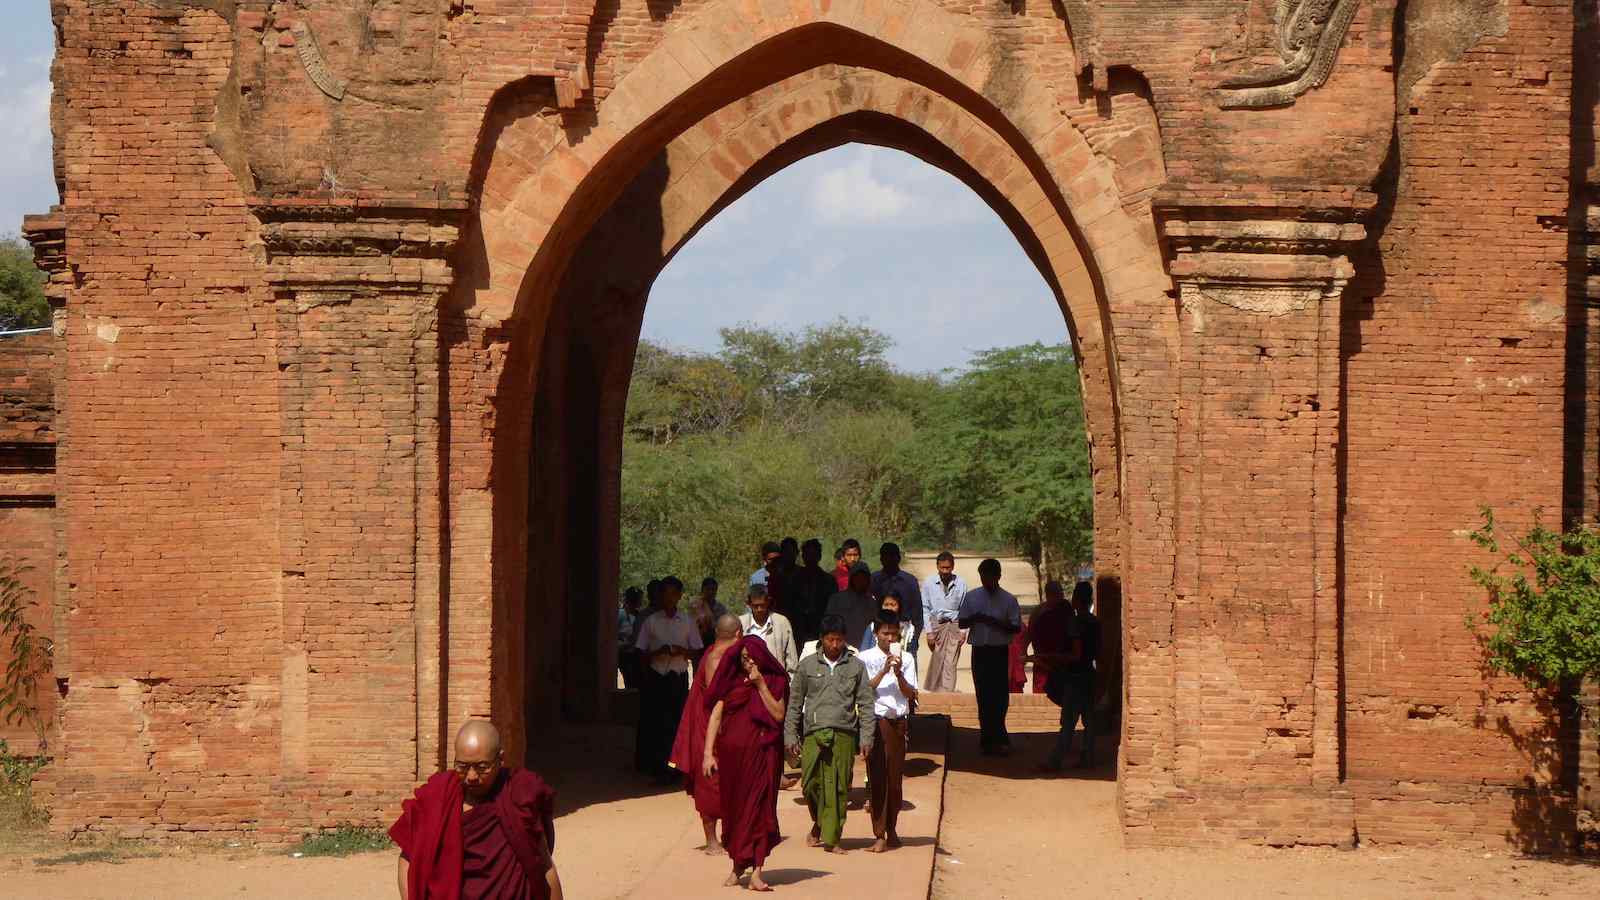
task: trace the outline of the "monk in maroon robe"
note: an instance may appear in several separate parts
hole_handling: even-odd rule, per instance
[[[669,763],[684,775],[685,790],[693,799],[695,808],[701,819],[705,842],[699,850],[713,856],[722,854],[722,847],[716,836],[716,823],[722,816],[722,804],[718,777],[705,777],[702,771],[706,731],[711,707],[703,701],[713,675],[727,650],[737,645],[741,636],[741,625],[735,616],[724,614],[715,622],[715,639],[697,664],[689,695],[677,731]]]
[[[764,862],[779,838],[777,816],[778,780],[783,765],[782,732],[788,693],[788,674],[759,636],[745,636],[737,646],[737,651],[725,654],[704,697],[711,710],[707,731],[703,773],[720,777],[723,807],[723,844],[732,861],[732,872],[724,886],[738,886],[743,872],[751,870],[748,890],[771,891],[761,876]]]
[[[434,774],[403,806],[401,816],[388,833],[401,849],[397,875],[400,900],[562,900],[562,890],[554,863],[553,791],[533,772],[503,765],[499,732],[487,721],[471,720],[456,735],[454,769]]]

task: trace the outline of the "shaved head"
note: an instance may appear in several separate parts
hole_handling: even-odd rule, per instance
[[[458,759],[464,754],[491,759],[497,757],[501,748],[501,740],[499,732],[489,720],[473,719],[464,723],[458,732],[455,743],[455,748]]]
[[[501,770],[501,736],[491,721],[481,719],[470,719],[459,729],[455,742],[454,771],[461,777],[463,790],[468,800],[475,802],[482,800],[493,790]]]
[[[721,640],[728,640],[738,637],[742,631],[742,627],[738,618],[730,614],[724,614],[718,618],[715,624],[716,637]]]

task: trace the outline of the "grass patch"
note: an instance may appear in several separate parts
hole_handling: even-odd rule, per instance
[[[347,824],[323,830],[315,834],[304,837],[293,853],[305,857],[340,857],[389,849],[394,845],[383,828],[368,826],[356,826]]]
[[[42,757],[20,755],[12,752],[5,741],[0,740],[0,848],[21,848],[38,844],[44,837],[48,815],[34,803],[32,792],[32,779],[47,761]]]
[[[111,839],[101,845],[60,853],[56,855],[36,857],[32,860],[35,866],[46,867],[100,863],[120,863],[130,859],[149,858],[159,857],[163,854],[156,848],[137,841]]]

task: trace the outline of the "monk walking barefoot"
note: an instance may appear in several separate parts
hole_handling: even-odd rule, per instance
[[[704,699],[712,678],[725,653],[739,643],[742,634],[739,619],[724,613],[714,624],[714,641],[697,663],[690,692],[677,729],[669,764],[683,774],[685,789],[692,799],[703,828],[704,843],[697,849],[709,856],[721,856],[723,849],[716,835],[718,820],[722,818],[722,803],[718,778],[703,775],[704,743],[710,710]]]
[[[771,891],[761,875],[764,862],[779,837],[777,817],[778,777],[782,764],[782,732],[789,687],[788,674],[760,637],[746,636],[720,661],[704,700],[712,707],[704,744],[703,777],[720,779],[723,810],[723,844],[733,865],[725,886],[737,886],[745,870],[751,871],[746,889],[761,892]]]

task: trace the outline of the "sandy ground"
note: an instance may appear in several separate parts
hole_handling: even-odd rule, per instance
[[[574,734],[563,750],[536,765],[558,791],[557,861],[567,896],[573,900],[600,898],[700,898],[708,891],[718,892],[730,866],[725,856],[709,857],[693,849],[703,841],[699,822],[685,793],[650,787],[627,768],[631,752],[631,729],[603,727]],[[0,859],[0,898],[49,898],[53,900],[98,900],[114,898],[305,898],[309,900],[387,900],[395,896],[395,852],[371,853],[339,859],[295,859],[282,854],[175,852],[161,857],[39,867],[31,856]],[[861,850],[872,842],[870,821],[863,809],[849,812],[843,845],[853,852],[836,857],[803,845],[810,818],[798,791],[780,793],[780,828],[785,838],[769,859],[766,877],[787,898],[830,898],[851,895],[878,881],[868,892],[880,900],[921,900],[927,896],[943,782],[944,723],[932,720],[916,730],[899,830],[906,847],[881,857]],[[863,766],[858,765],[853,801],[864,802]]]
[[[1124,850],[1114,808],[1114,765],[1065,776],[1037,774],[1033,766],[1048,750],[1049,735],[1020,735],[1018,755],[1000,761],[978,755],[976,732],[959,728],[952,737],[944,813],[932,892],[934,900],[977,898],[1185,898],[1244,900],[1248,898],[1518,898],[1529,897],[1594,898],[1600,895],[1600,862],[1560,862],[1477,852],[1365,847],[1348,853],[1329,849]]]
[[[1046,750],[1047,735],[1017,735],[1019,753],[1000,761],[976,754],[976,732],[959,728],[951,735],[948,774],[928,745],[939,740],[929,727],[918,729],[919,759],[909,780],[901,830],[911,846],[887,858],[858,851],[839,859],[802,846],[807,817],[794,792],[782,794],[780,809],[786,839],[770,860],[770,876],[783,897],[967,898],[1216,898],[1220,900],[1271,898],[1592,898],[1600,896],[1600,864],[1527,859],[1503,854],[1369,847],[1350,852],[1312,849],[1124,850],[1115,820],[1113,766],[1067,776],[1041,776],[1032,766]],[[560,791],[557,857],[570,898],[678,898],[717,892],[725,862],[693,852],[700,833],[685,795],[648,788],[625,769],[627,729],[587,730],[539,765]],[[0,858],[0,897],[82,900],[105,898],[347,898],[367,900],[393,897],[394,853],[375,853],[340,859],[299,859],[240,851],[225,853],[170,850],[162,858],[41,867],[29,856]],[[871,834],[864,812],[851,812],[845,845],[860,848]],[[942,781],[944,798],[937,851],[933,844]]]

